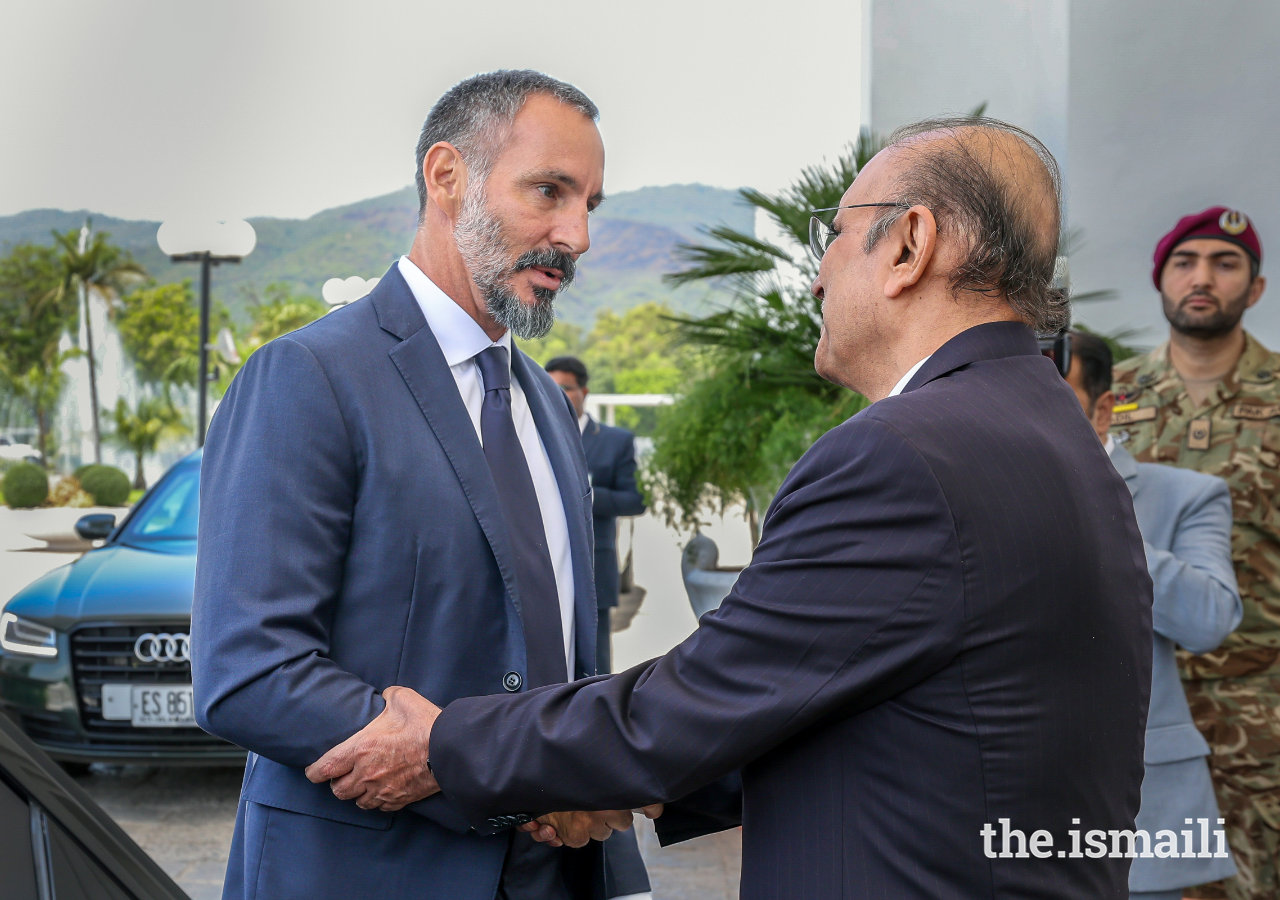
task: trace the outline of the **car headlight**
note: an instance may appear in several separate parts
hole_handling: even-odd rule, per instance
[[[5,612],[0,615],[0,648],[12,653],[47,658],[57,657],[58,652],[56,630],[19,617],[13,613]]]

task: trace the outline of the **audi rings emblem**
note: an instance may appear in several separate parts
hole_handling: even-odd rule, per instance
[[[134,653],[137,659],[143,662],[190,662],[190,649],[189,636],[184,633],[167,634],[144,633],[135,640]]]

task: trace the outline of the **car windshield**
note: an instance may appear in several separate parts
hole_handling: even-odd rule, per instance
[[[199,465],[183,465],[173,470],[146,500],[145,504],[130,521],[122,537],[124,541],[185,540],[196,540],[199,506]]]

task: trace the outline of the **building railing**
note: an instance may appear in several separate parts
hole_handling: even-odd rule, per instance
[[[587,412],[599,421],[609,425],[616,425],[616,408],[620,406],[641,407],[655,407],[669,405],[674,402],[674,396],[669,394],[603,394],[589,393],[584,405]]]

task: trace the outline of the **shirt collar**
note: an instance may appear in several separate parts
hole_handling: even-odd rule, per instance
[[[406,256],[401,256],[397,266],[419,305],[428,325],[437,341],[447,364],[452,367],[471,359],[490,346],[501,346],[507,349],[509,364],[511,356],[511,332],[506,332],[496,341],[491,341],[480,325],[434,283]]]
[[[897,383],[891,391],[888,396],[897,396],[903,391],[912,378],[928,360],[930,357],[926,356],[910,368]]]
[[[1112,455],[1117,445],[1112,435],[1108,433],[1106,440],[1104,443],[1104,450],[1109,457]]]
[[[580,433],[584,433],[590,421],[590,416],[585,412],[577,418],[580,430]]]

